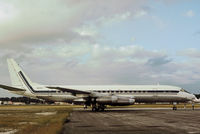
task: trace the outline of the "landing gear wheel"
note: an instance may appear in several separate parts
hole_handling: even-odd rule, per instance
[[[177,110],[177,107],[173,107],[173,110]]]
[[[93,104],[91,105],[93,113],[95,110],[96,112],[100,111],[104,111],[106,107],[105,105],[99,104]]]
[[[99,105],[98,107],[99,111],[104,111],[105,110],[105,106],[103,105]]]
[[[100,108],[100,111],[104,111],[105,109],[104,108]]]
[[[96,107],[92,107],[92,110],[93,112],[96,111]]]
[[[175,102],[173,102],[173,110],[177,110],[177,105],[176,107],[177,103]]]
[[[95,112],[99,111],[99,108],[97,107],[92,107],[92,111]]]

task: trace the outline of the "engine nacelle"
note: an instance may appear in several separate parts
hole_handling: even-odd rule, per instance
[[[117,104],[114,105],[131,105],[135,103],[135,99],[131,98],[119,97],[121,98],[118,98]]]
[[[105,97],[100,97],[96,99],[97,103],[106,104],[116,103],[118,101],[118,97],[114,96],[107,96]]]
[[[97,103],[101,104],[110,105],[131,105],[135,103],[135,99],[132,97],[118,96],[107,96],[105,97],[100,97],[96,99]]]

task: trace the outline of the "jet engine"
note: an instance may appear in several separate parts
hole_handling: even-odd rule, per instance
[[[130,97],[124,96],[106,96],[104,97],[100,97],[96,99],[96,102],[100,104],[109,105],[130,105],[134,104],[135,100],[134,98],[129,96]]]
[[[100,97],[96,99],[97,104],[98,103],[105,104],[117,103],[118,99],[118,97],[114,96],[107,96],[103,97]]]

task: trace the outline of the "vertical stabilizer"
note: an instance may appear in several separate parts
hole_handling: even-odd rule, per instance
[[[12,85],[12,86],[17,87],[22,87],[26,89],[27,89],[27,87],[26,83],[28,83],[32,84],[31,80],[28,78],[20,67],[14,60],[15,59],[7,59],[9,74],[10,72],[10,77]],[[25,83],[24,81],[25,79]]]

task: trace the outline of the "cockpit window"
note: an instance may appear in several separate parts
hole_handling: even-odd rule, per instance
[[[182,88],[180,91],[184,92],[189,93],[189,92]]]

